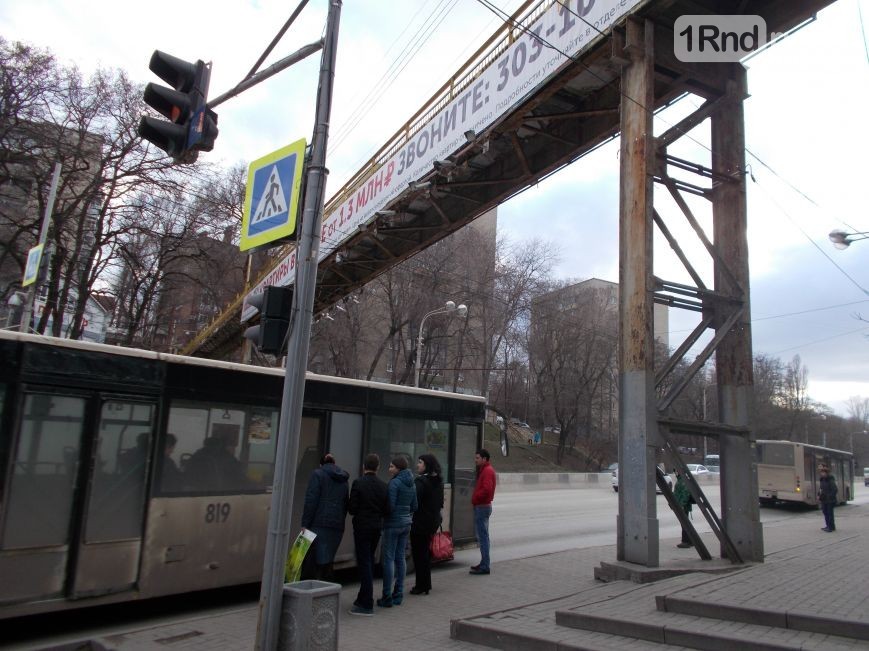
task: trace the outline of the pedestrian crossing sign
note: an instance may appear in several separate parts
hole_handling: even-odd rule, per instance
[[[264,246],[275,241],[290,238],[295,234],[299,198],[302,181],[306,142],[302,139],[252,162],[249,167],[246,189],[239,249],[243,251]]]
[[[33,284],[38,278],[44,244],[40,243],[29,250],[26,266],[21,285],[23,287]]]

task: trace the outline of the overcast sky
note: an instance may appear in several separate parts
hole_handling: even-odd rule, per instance
[[[749,180],[749,232],[754,350],[789,360],[798,353],[809,370],[809,395],[845,416],[848,396],[869,396],[869,323],[854,318],[857,313],[869,318],[869,240],[838,252],[826,238],[830,230],[869,231],[869,184],[865,159],[869,148],[869,53],[869,0],[839,0],[800,31],[747,61],[750,98],[745,102],[747,146],[759,159],[747,157],[754,180]],[[415,0],[408,2],[345,0],[342,13],[328,163],[330,196],[432,95],[499,25],[497,16],[474,0]],[[62,62],[77,64],[86,74],[98,66],[123,68],[136,82],[158,81],[146,68],[153,49],[161,49],[183,59],[213,61],[211,97],[224,92],[241,80],[289,16],[295,3],[267,1],[220,3],[203,1],[130,3],[102,0],[5,0],[0,6],[0,35],[9,40],[19,40],[52,50]],[[499,211],[499,230],[515,242],[541,237],[560,250],[559,277],[618,279],[618,164],[616,143],[612,143],[503,205]],[[303,136],[310,139],[319,55],[315,56],[217,108],[220,134],[210,160],[245,164]],[[271,63],[320,37],[325,23],[326,0],[312,0],[265,64]],[[686,281],[664,242],[656,241],[655,274],[669,280]],[[670,345],[676,345],[694,326],[693,316],[671,311]],[[659,117],[655,128],[660,132],[699,102],[690,98]],[[689,141],[672,153],[708,164],[709,151]],[[669,225],[676,226],[681,216],[662,199],[656,203]],[[510,13],[522,3],[518,0],[495,0],[494,4]],[[708,124],[690,134],[708,146]],[[691,258],[702,269],[708,269],[700,255]],[[679,239],[689,249],[688,235]]]

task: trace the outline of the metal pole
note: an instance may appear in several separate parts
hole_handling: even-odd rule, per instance
[[[727,83],[728,100],[711,116],[712,172],[731,180],[716,183],[713,188],[713,222],[714,240],[721,257],[715,263],[715,289],[744,304],[742,315],[716,349],[716,365],[720,421],[727,425],[750,426],[750,400],[753,388],[753,363],[751,334],[745,160],[745,134],[743,100],[747,96],[746,71],[742,65],[735,64],[728,70],[722,67],[722,75],[730,74]],[[754,452],[755,433],[750,431],[746,436],[720,436],[719,441],[722,521],[723,527],[742,559],[760,562],[764,560],[762,528],[759,515],[757,480]]]
[[[421,353],[423,337],[423,327],[425,320],[431,314],[426,314],[421,321],[418,335],[415,365],[415,376],[414,387],[419,387],[420,370],[421,360]]]
[[[626,26],[624,53],[629,62],[622,71],[619,227],[619,385],[619,454],[620,472],[617,554],[617,559],[653,567],[659,564],[659,533],[656,512],[655,475],[655,453],[660,444],[654,386],[652,237],[653,223],[652,207],[653,195],[652,179],[655,157],[651,109],[654,97],[653,40],[654,28],[651,22],[629,19]]]
[[[305,382],[316,281],[317,266],[327,171],[325,164],[339,23],[342,0],[330,0],[320,71],[315,124],[307,173],[301,235],[297,251],[298,276],[291,317],[291,326],[275,463],[275,475],[261,589],[256,647],[257,651],[275,651],[278,644],[285,564],[289,546],[292,508]]]
[[[39,237],[38,244],[44,244],[46,240],[56,198],[56,196],[62,165],[58,160],[54,165],[53,173]],[[29,287],[18,331],[29,332],[33,310],[33,306],[39,282],[38,278],[39,274],[37,270],[37,280]],[[41,255],[45,255],[44,247]],[[40,267],[44,263],[41,260]]]

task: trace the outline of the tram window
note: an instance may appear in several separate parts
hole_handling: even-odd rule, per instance
[[[388,480],[388,470],[389,461],[396,456],[403,455],[407,457],[411,470],[415,471],[417,457],[425,453],[433,454],[442,467],[442,476],[446,478],[451,476],[448,465],[449,425],[447,421],[380,416],[373,416],[371,420],[370,451],[378,454],[381,459],[380,477]]]
[[[272,485],[277,426],[279,413],[275,409],[234,405],[215,405],[176,400],[171,403],[167,433],[163,442],[164,454],[160,456],[159,478],[161,491],[165,493],[214,493],[264,490]]]
[[[153,423],[154,406],[150,404],[112,400],[103,403],[100,416],[99,434],[88,502],[85,542],[99,542],[137,538],[141,535],[142,513],[145,495],[148,461]]]
[[[2,542],[5,549],[67,544],[72,500],[75,490],[86,400],[78,397],[38,393],[25,394],[23,414],[16,448],[8,497],[6,501],[6,519]]]

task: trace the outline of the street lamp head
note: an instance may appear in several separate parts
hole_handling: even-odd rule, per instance
[[[447,312],[452,312],[456,310],[456,305],[454,301],[450,300],[448,300],[445,304],[445,308]]]
[[[849,247],[850,243],[847,238],[847,233],[843,231],[839,230],[834,230],[830,232],[829,237],[835,248],[843,250]]]
[[[850,233],[837,229],[829,232],[829,238],[835,248],[842,250],[846,249],[855,241],[869,238],[869,232],[860,232]]]
[[[459,316],[463,318],[467,315],[468,308],[465,304],[461,304],[456,308]]]

